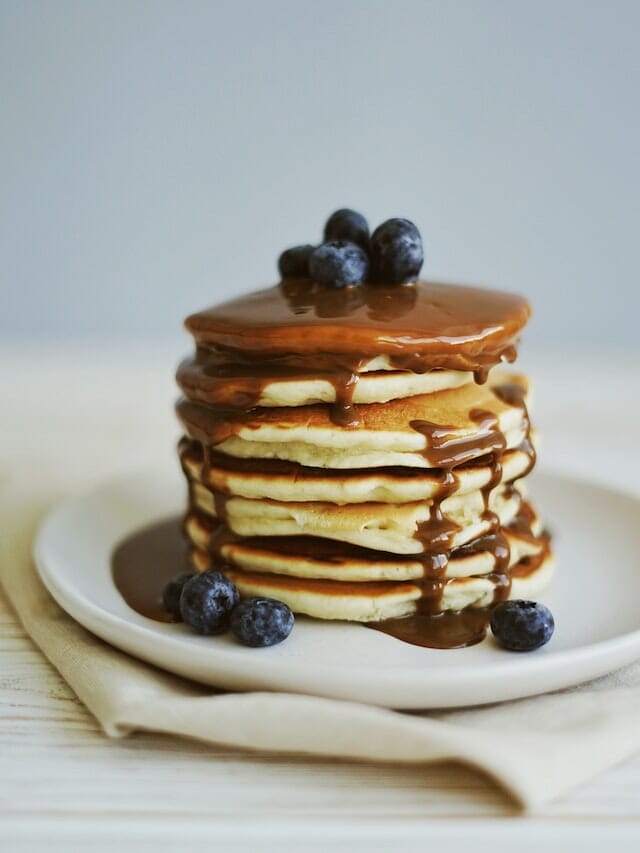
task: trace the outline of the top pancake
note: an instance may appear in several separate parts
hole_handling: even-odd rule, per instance
[[[431,282],[421,282],[392,286],[367,284],[341,289],[332,289],[306,279],[294,279],[189,316],[185,325],[199,345],[244,353],[252,358],[295,355],[312,359],[316,366],[325,354],[338,354],[359,360],[385,354],[403,361],[395,366],[418,372],[438,368],[467,371],[487,370],[506,356],[511,361],[515,355],[514,345],[530,314],[530,307],[523,297],[499,291]]]

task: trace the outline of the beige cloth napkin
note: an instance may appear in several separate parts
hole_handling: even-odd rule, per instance
[[[525,808],[532,809],[559,796],[640,748],[640,663],[574,690],[492,706],[444,713],[404,713],[335,700],[280,693],[225,693],[212,690],[160,671],[117,650],[87,632],[60,609],[41,584],[31,558],[32,541],[46,506],[28,495],[18,498],[12,489],[11,499],[0,503],[0,581],[27,632],[101,724],[108,736],[122,736],[141,729],[177,734],[238,748],[284,753],[330,756],[376,762],[433,762],[449,760],[469,764],[486,772]]]

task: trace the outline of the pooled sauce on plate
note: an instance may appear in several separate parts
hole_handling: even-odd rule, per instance
[[[160,622],[174,622],[173,617],[163,608],[162,595],[163,589],[172,578],[184,572],[194,571],[187,565],[187,547],[182,530],[182,520],[177,516],[153,524],[133,533],[117,545],[112,554],[112,574],[115,586],[130,607],[142,615]]]

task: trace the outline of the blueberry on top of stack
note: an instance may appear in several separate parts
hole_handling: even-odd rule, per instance
[[[279,259],[279,271],[283,278],[310,278],[322,284],[336,288],[361,284],[368,281],[389,284],[402,284],[417,280],[424,258],[421,235],[416,226],[408,219],[393,218],[381,223],[370,236],[367,222],[363,215],[346,207],[333,213],[326,222],[323,243],[317,247],[307,244],[284,250]]]

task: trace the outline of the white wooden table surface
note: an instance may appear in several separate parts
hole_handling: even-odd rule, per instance
[[[485,777],[463,767],[386,767],[252,755],[164,736],[137,734],[119,742],[104,738],[93,719],[26,636],[0,592],[0,851],[172,850],[404,850],[429,850],[433,842],[482,850],[577,849],[640,849],[640,754],[535,815],[523,817]],[[55,350],[0,346],[0,488],[7,488],[24,467],[68,471],[69,487],[77,490],[138,465],[148,465],[171,454],[177,430],[171,415],[172,373],[181,344],[170,341],[166,346],[114,347],[78,346]],[[591,364],[587,378],[582,360],[555,356],[527,361],[537,385],[534,419],[545,438],[541,455],[545,466],[575,470],[628,487],[633,473],[640,492],[640,460],[634,446],[640,421],[640,356],[612,355]],[[634,435],[618,434],[610,412],[624,399]],[[100,453],[100,445],[112,447],[114,434],[118,437],[118,455]]]

